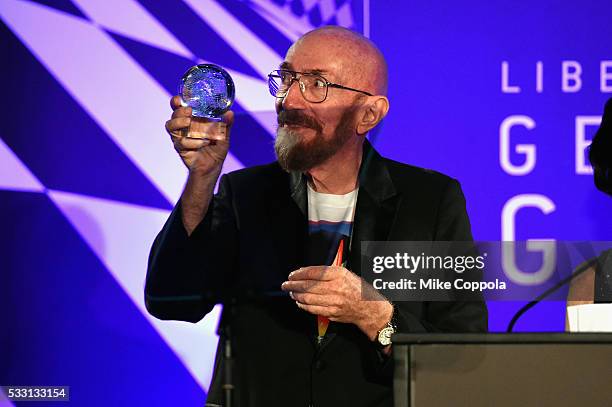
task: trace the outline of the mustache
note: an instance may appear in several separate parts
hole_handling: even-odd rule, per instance
[[[279,126],[288,125],[295,125],[310,128],[320,132],[322,129],[322,125],[314,118],[305,114],[298,110],[284,110],[279,112],[277,116],[277,121]]]

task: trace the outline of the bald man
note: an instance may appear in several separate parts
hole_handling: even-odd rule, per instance
[[[184,192],[151,249],[145,293],[147,310],[157,318],[197,322],[210,312],[216,302],[232,300],[231,316],[226,306],[224,320],[230,324],[233,355],[233,406],[392,406],[393,345],[388,337],[394,332],[479,332],[487,330],[487,314],[484,302],[409,302],[392,304],[359,277],[361,241],[472,241],[464,199],[458,182],[444,175],[385,159],[378,154],[364,137],[384,119],[389,109],[386,61],[374,44],[357,33],[337,27],[325,27],[308,33],[292,45],[280,67],[269,75],[271,93],[275,96],[278,128],[274,147],[278,161],[222,175],[217,195],[212,194],[229,147],[233,115],[230,111],[222,118],[227,125],[226,137],[209,134],[207,139],[192,139],[188,131],[198,125],[189,108],[181,107],[179,97],[172,98],[173,115],[165,126],[189,173]],[[219,347],[207,403],[225,405],[223,389],[227,356]]]

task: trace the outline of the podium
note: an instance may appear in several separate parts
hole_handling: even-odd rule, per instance
[[[456,407],[553,406],[612,406],[612,333],[565,333],[455,334],[432,333],[428,334],[398,334],[393,336],[394,378],[394,398],[396,407],[427,407],[450,406]]]

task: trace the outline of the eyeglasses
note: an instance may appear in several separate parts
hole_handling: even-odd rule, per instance
[[[370,96],[374,96],[367,92],[333,83],[330,82],[320,75],[309,73],[298,72],[286,70],[274,70],[268,76],[268,84],[271,95],[277,98],[284,98],[288,93],[293,82],[297,81],[301,92],[304,98],[311,103],[320,103],[326,100],[328,93],[330,87],[352,91],[361,93]]]

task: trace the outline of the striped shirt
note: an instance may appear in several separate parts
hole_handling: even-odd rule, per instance
[[[345,245],[350,237],[358,192],[358,188],[344,195],[338,195],[321,193],[314,191],[308,184],[308,210],[309,232],[309,263],[312,265],[330,265],[333,261],[341,239],[345,239]]]

